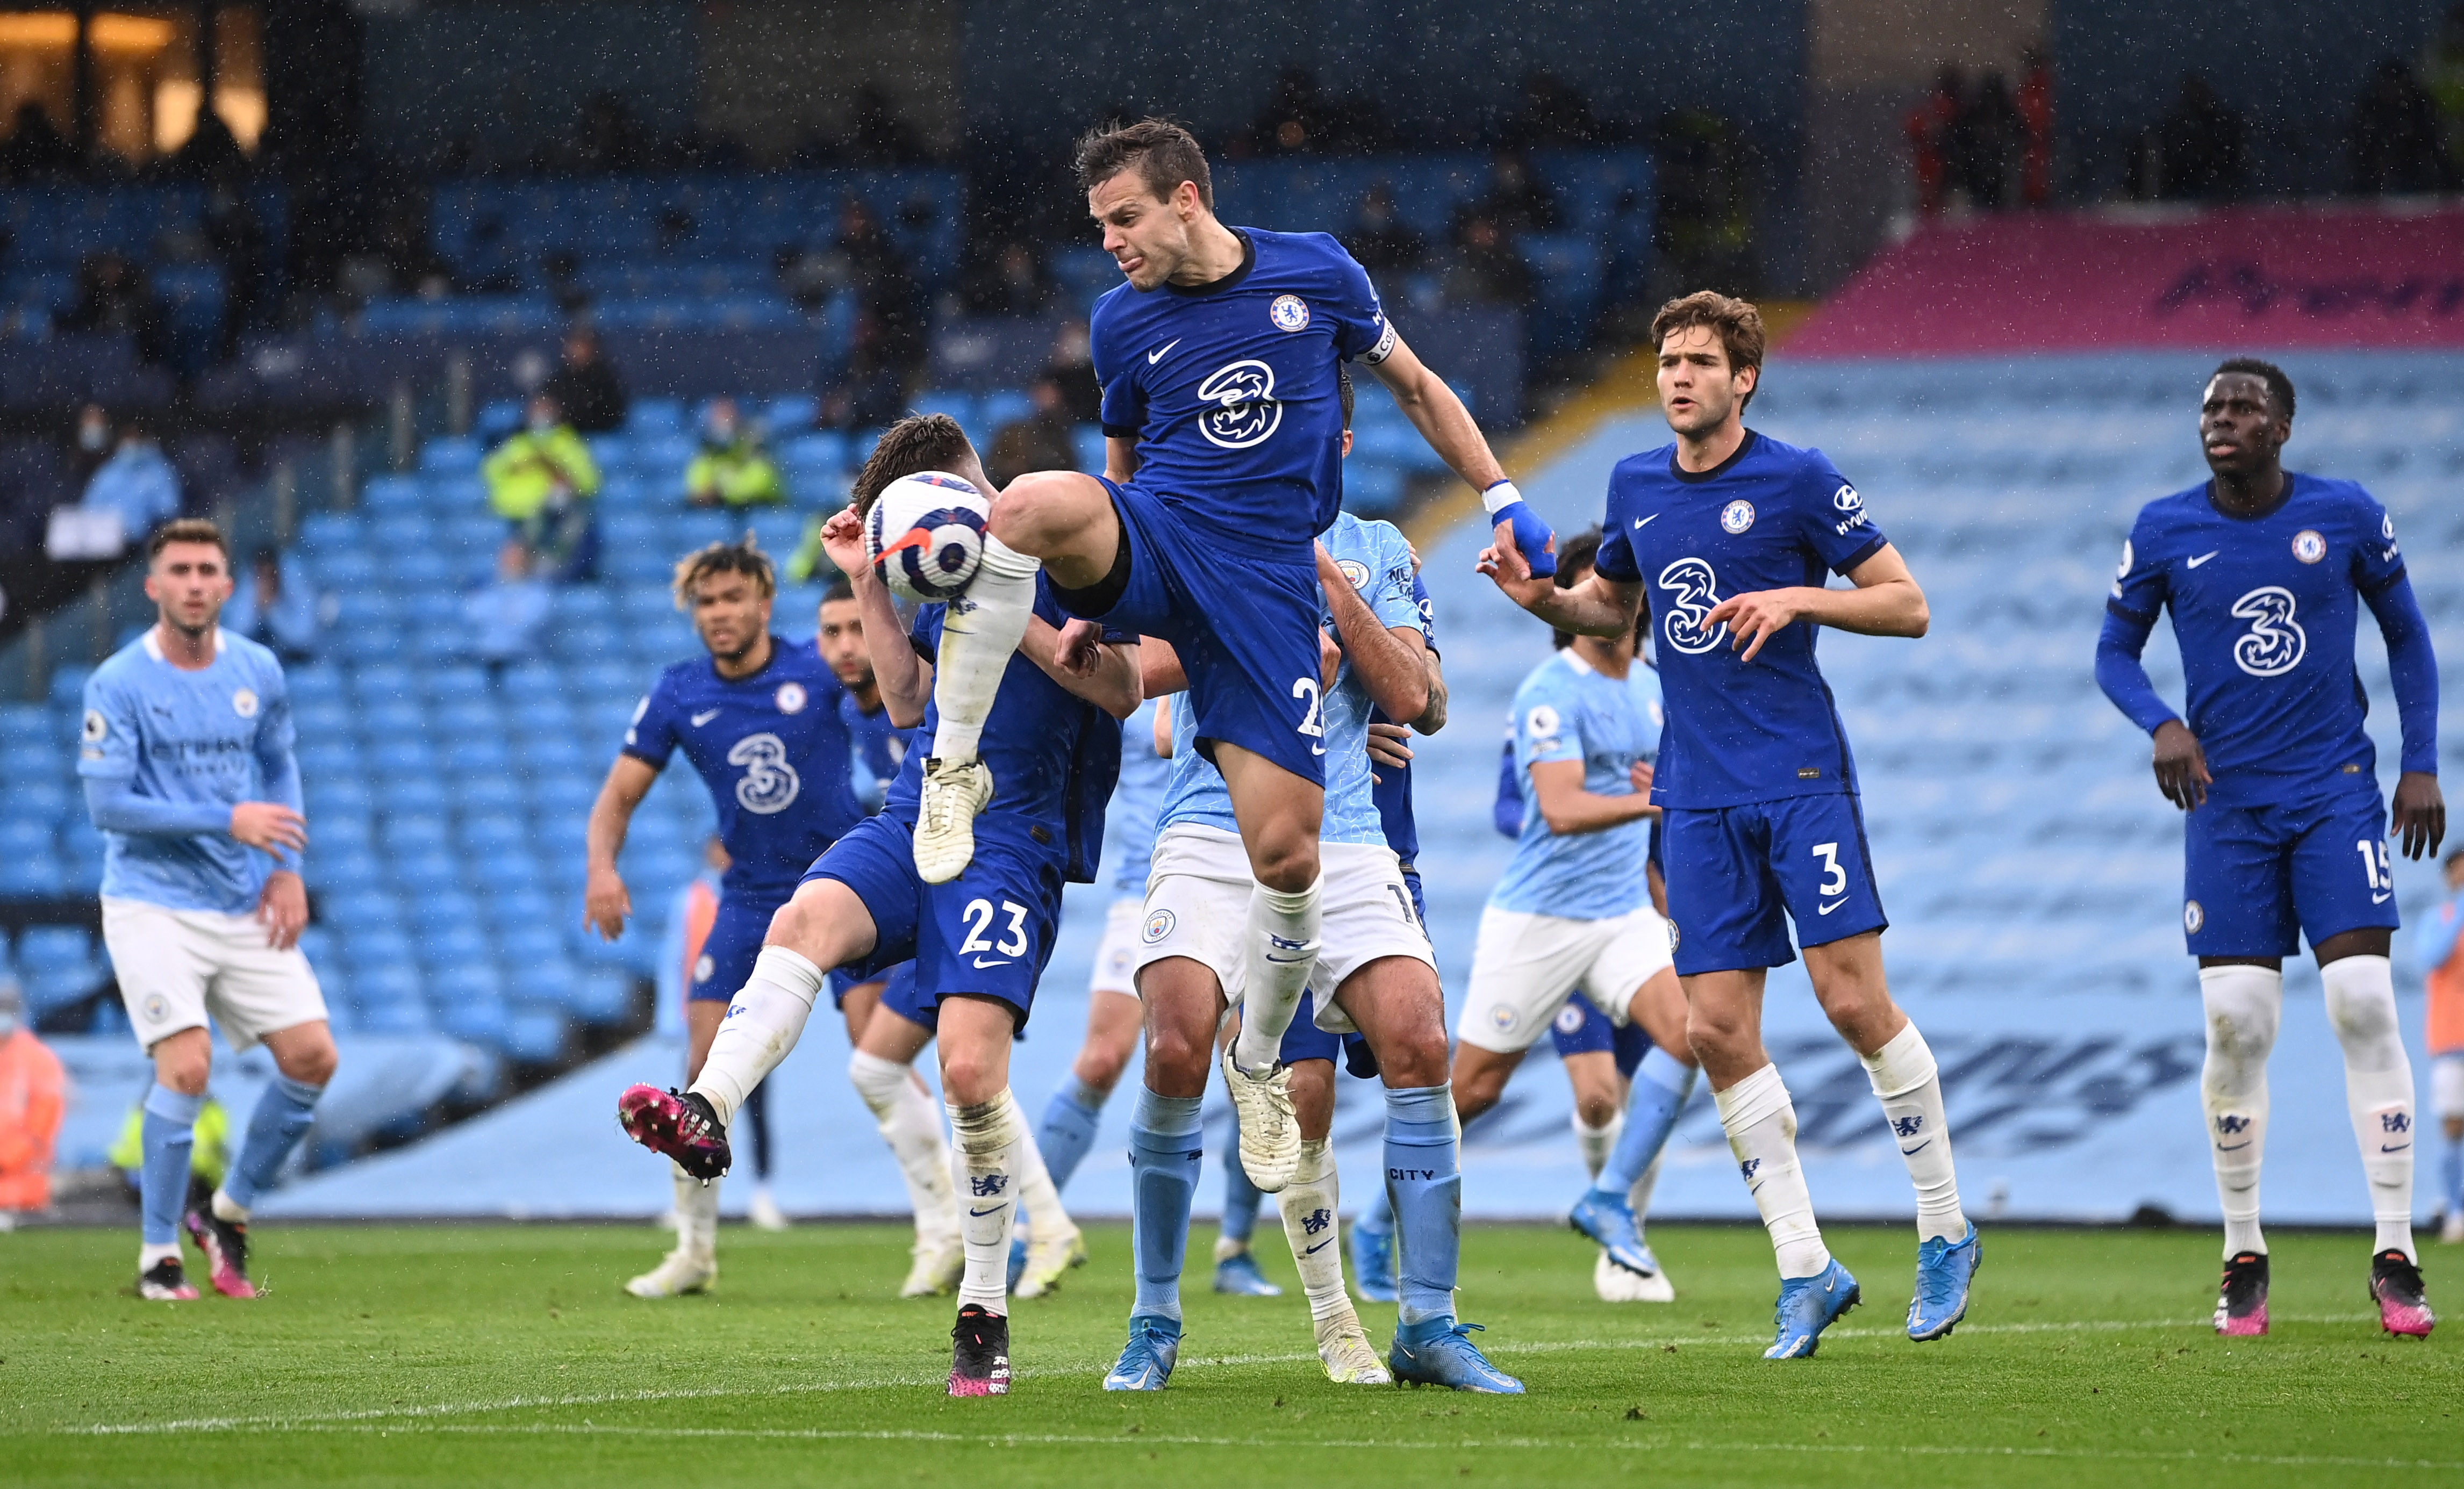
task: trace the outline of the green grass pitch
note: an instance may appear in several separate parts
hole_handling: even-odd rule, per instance
[[[1181,1368],[1164,1394],[1109,1396],[1100,1390],[1129,1303],[1127,1227],[1091,1228],[1092,1261],[1053,1297],[1016,1307],[1014,1395],[957,1402],[943,1396],[952,1303],[897,1301],[904,1229],[814,1225],[777,1237],[728,1228],[716,1294],[650,1304],[618,1291],[664,1244],[648,1227],[260,1227],[254,1269],[271,1292],[256,1303],[141,1304],[130,1293],[135,1237],[122,1232],[38,1231],[0,1237],[0,1482],[170,1485],[437,1481],[636,1486],[904,1483],[1038,1485],[1346,1482],[2010,1484],[2108,1482],[2201,1484],[2464,1483],[2464,1370],[2453,1340],[2390,1341],[2366,1304],[2364,1236],[2276,1237],[2273,1337],[2227,1344],[2208,1328],[2217,1248],[2206,1233],[1991,1231],[1970,1318],[1950,1340],[1920,1347],[1900,1335],[1915,1248],[1906,1230],[1837,1228],[1829,1237],[1866,1293],[1812,1362],[1764,1363],[1775,1281],[1759,1229],[1656,1226],[1652,1237],[1682,1293],[1675,1305],[1601,1305],[1590,1294],[1591,1250],[1561,1230],[1479,1225],[1467,1234],[1460,1306],[1496,1360],[1528,1383],[1522,1399],[1329,1385],[1318,1368],[1288,1259],[1269,1219],[1260,1248],[1287,1297],[1263,1302],[1192,1290]],[[2463,1271],[2435,1246],[2425,1257],[2435,1303]],[[1374,1340],[1392,1330],[1392,1307],[1362,1307]]]

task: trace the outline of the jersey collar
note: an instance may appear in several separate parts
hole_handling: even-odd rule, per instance
[[[143,634],[142,645],[146,654],[154,661],[170,665],[161,646],[156,626],[148,626]],[[214,656],[208,664],[209,668],[220,660],[230,645],[229,634],[217,625],[214,635]]]
[[[2298,472],[2286,470],[2284,482],[2276,504],[2262,512],[2247,515],[2231,512],[2221,506],[2215,499],[2216,483],[2212,476],[2201,488],[2202,496],[2211,513],[2230,521],[2252,523],[2263,521],[2278,514],[2295,499],[2300,476]]]
[[[1671,445],[1668,464],[1671,476],[1682,483],[1698,484],[1712,482],[1726,474],[1756,448],[1760,438],[1757,432],[1748,428],[1736,450],[1715,467],[1701,472],[1687,471],[1679,464],[1677,447]]]
[[[1594,675],[1597,669],[1570,645],[1559,651],[1558,655],[1573,669],[1579,675]]]
[[[1243,252],[1241,265],[1225,276],[1204,284],[1185,287],[1166,281],[1163,288],[1176,295],[1192,297],[1212,296],[1234,289],[1245,279],[1255,267],[1257,256],[1256,243],[1248,231],[1240,228],[1229,228],[1230,231],[1242,242]]]
[[[706,652],[703,660],[708,667],[712,678],[722,687],[736,687],[755,684],[779,663],[785,643],[774,633],[767,637],[770,644],[770,655],[761,667],[740,677],[729,678],[718,671],[715,657]]]

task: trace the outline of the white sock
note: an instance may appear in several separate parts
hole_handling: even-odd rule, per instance
[[[1912,1021],[1879,1051],[1861,1059],[1915,1187],[1917,1198],[1917,1227],[1921,1239],[1961,1240],[1968,1235],[1968,1223],[1961,1209],[1936,1062],[1917,1027]]]
[[[1275,1197],[1291,1252],[1309,1301],[1313,1324],[1349,1309],[1342,1271],[1343,1254],[1337,1218],[1339,1211],[1339,1180],[1329,1139],[1304,1140],[1293,1180]]]
[[[979,571],[962,600],[948,605],[935,663],[933,699],[939,709],[931,755],[945,762],[965,762],[977,758],[979,741],[999,687],[1033,614],[1040,559],[1014,551],[997,537],[985,536]]]
[[[160,1260],[166,1259],[185,1261],[180,1242],[176,1241],[165,1243],[141,1243],[141,1254],[139,1267],[141,1273],[149,1270]]]
[[[1715,1093],[1715,1100],[1730,1147],[1773,1243],[1782,1280],[1816,1276],[1832,1260],[1814,1218],[1810,1196],[1794,1147],[1797,1126],[1790,1097],[1775,1065],[1767,1064],[1728,1089]]]
[[[2375,1252],[2396,1249],[2417,1261],[2410,1226],[2413,1204],[2415,1118],[2413,1079],[2399,1029],[2388,957],[2354,954],[2321,968],[2326,1008],[2344,1055],[2348,1108],[2371,1196],[2376,1230]]]
[[[674,1168],[672,1173],[680,1249],[693,1256],[708,1259],[714,1255],[717,1221],[720,1180],[714,1179],[706,1183],[689,1175],[680,1168]]]
[[[251,1211],[234,1200],[219,1185],[212,1193],[209,1203],[215,1216],[229,1223],[246,1225],[251,1220]]]
[[[1242,1069],[1254,1073],[1269,1070],[1279,1058],[1280,1046],[1313,973],[1320,946],[1322,876],[1301,891],[1279,891],[1259,884],[1252,888],[1247,914],[1242,1028],[1235,1044],[1234,1059]]]
[[[1623,1110],[1615,1111],[1606,1125],[1595,1128],[1585,1122],[1578,1107],[1572,1116],[1572,1124],[1588,1175],[1595,1180],[1615,1148],[1624,1124]]]
[[[2224,1256],[2268,1251],[2259,1223],[2259,1185],[2269,1113],[2266,1065],[2280,1021],[2282,976],[2280,970],[2258,966],[2230,965],[2201,969],[2199,974],[2207,1033],[2207,1052],[2202,1073],[2201,1093],[2225,1229]]]
[[[732,1126],[736,1114],[755,1087],[795,1048],[826,978],[825,971],[797,952],[784,947],[767,945],[759,952],[751,979],[735,995],[692,1090],[709,1100],[723,1124]]]
[[[1010,1092],[1005,1087],[994,1100],[975,1106],[949,1106],[957,1144],[952,1173],[960,1189],[965,1266],[957,1295],[961,1308],[972,1303],[997,1314],[1006,1314],[1008,1263],[1012,1224],[1019,1202],[1021,1149],[1032,1148],[1026,1126]]]
[[[1029,1238],[1039,1240],[1065,1235],[1076,1228],[1065,1209],[1031,1131],[1022,1143],[1019,1158],[1019,1204],[1024,1209]]]
[[[852,1084],[873,1115],[904,1174],[919,1237],[944,1237],[957,1227],[956,1197],[950,1180],[953,1160],[936,1104],[917,1087],[909,1066],[858,1050],[850,1057],[849,1073]]]

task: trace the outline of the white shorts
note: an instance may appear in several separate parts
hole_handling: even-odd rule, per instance
[[[171,909],[108,896],[101,901],[104,940],[135,1037],[143,1049],[184,1030],[206,1026],[209,1016],[234,1050],[247,1050],[266,1035],[329,1017],[313,969],[299,949],[276,950],[269,945],[267,928],[252,916]]]
[[[1544,1035],[1571,992],[1581,991],[1619,1028],[1629,1022],[1631,996],[1658,972],[1673,965],[1666,923],[1647,903],[1622,915],[1595,921],[1485,908],[1479,928],[1470,983],[1457,1033],[1460,1041],[1497,1053],[1520,1053]]]
[[[1229,1001],[1238,1005],[1243,989],[1243,942],[1254,883],[1239,835],[1214,828],[1175,823],[1157,839],[1137,952],[1137,967],[1177,955],[1199,961],[1215,973]],[[1316,1026],[1332,1033],[1355,1032],[1331,995],[1350,975],[1374,960],[1397,955],[1414,957],[1435,968],[1433,948],[1415,915],[1397,855],[1381,844],[1324,843],[1321,847],[1322,868],[1320,954],[1309,985],[1322,995],[1314,1000]]]
[[[2464,1119],[2464,1053],[2446,1053],[2431,1057],[2431,1095],[2433,1113],[2440,1120]]]
[[[1142,899],[1126,896],[1113,900],[1108,909],[1106,925],[1094,958],[1089,984],[1089,993],[1111,992],[1135,996],[1135,972],[1138,965],[1138,933],[1144,911]]]

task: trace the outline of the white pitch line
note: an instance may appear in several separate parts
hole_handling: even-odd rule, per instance
[[[935,1387],[946,1384],[938,1374],[745,1387],[693,1388],[541,1396],[515,1396],[491,1401],[448,1403],[285,1416],[262,1415],[187,1418],[158,1422],[77,1425],[50,1429],[58,1435],[106,1435],[303,1430],[319,1425],[418,1420],[512,1411],[689,1400],[750,1398]],[[1649,1338],[1592,1341],[1497,1342],[1483,1352],[1502,1356],[1548,1354],[1594,1350],[1643,1350],[1691,1347],[1745,1347],[1763,1343],[1763,1335],[1669,1335]],[[1962,1325],[1960,1332],[1968,1335],[2114,1332],[2202,1326],[2205,1320],[2136,1320]],[[1315,1353],[1251,1353],[1183,1357],[1181,1368],[1229,1367],[1317,1363]],[[1080,1376],[1108,1368],[1109,1359],[1077,1364],[1016,1369],[1013,1379]],[[2369,1314],[2354,1313],[2312,1316],[2278,1315],[2277,1323],[2328,1325],[2369,1321]],[[1833,1327],[1827,1339],[1896,1338],[1900,1331],[1890,1327]]]

